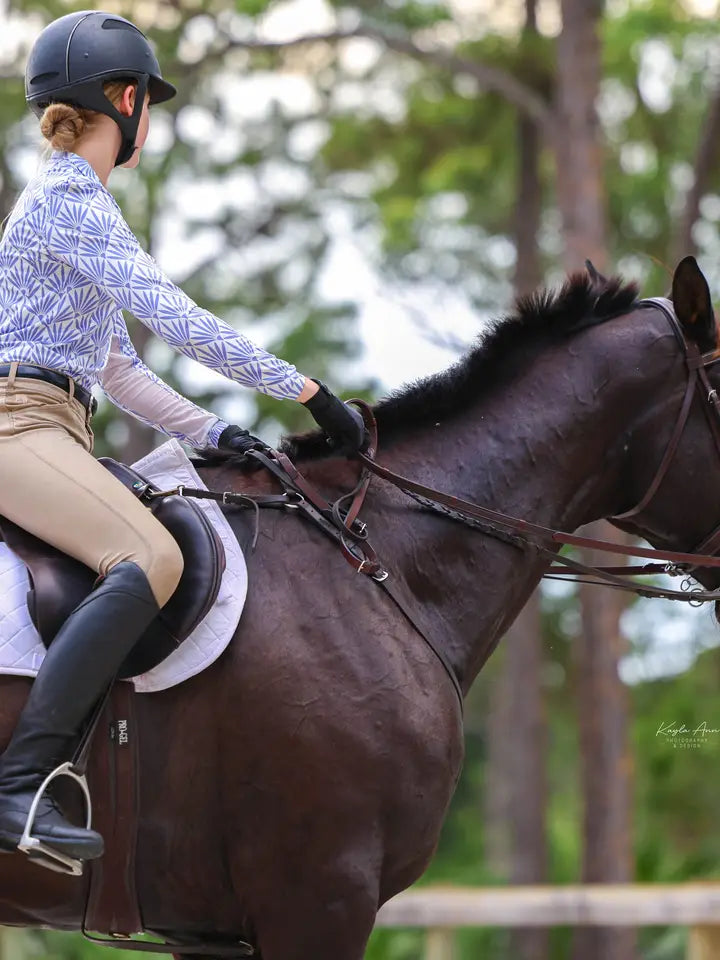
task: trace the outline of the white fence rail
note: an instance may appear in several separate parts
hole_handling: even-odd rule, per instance
[[[463,927],[632,926],[680,925],[690,927],[686,960],[720,960],[720,883],[708,882],[677,885],[652,884],[502,887],[479,888],[425,887],[402,893],[383,906],[379,912],[377,925],[381,927],[417,927],[426,929],[426,960],[452,960],[454,928]]]

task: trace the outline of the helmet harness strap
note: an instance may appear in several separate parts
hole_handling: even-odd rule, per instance
[[[102,81],[95,80],[75,85],[64,100],[84,108],[103,113],[115,121],[120,130],[122,139],[121,146],[113,166],[121,165],[131,158],[137,148],[135,142],[149,81],[149,74],[143,74],[137,77],[137,85],[133,113],[128,117],[120,113],[102,91]]]
[[[144,74],[138,78],[133,112],[130,117],[123,116],[111,104],[111,108],[116,116],[109,114],[117,123],[121,131],[122,141],[114,166],[120,165],[128,161],[136,150],[136,139],[141,115],[143,108],[149,80],[148,74]]]

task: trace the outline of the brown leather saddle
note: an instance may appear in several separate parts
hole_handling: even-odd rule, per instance
[[[148,500],[145,495],[159,490],[133,469],[110,458],[99,458],[99,462],[145,503],[176,540],[185,560],[184,570],[176,591],[127,657],[118,675],[120,679],[135,676],[153,668],[171,654],[205,617],[216,599],[225,565],[224,547],[208,518],[196,503],[181,496],[171,496]],[[48,646],[72,611],[91,591],[97,578],[95,571],[51,546],[0,515],[0,538],[27,565],[30,584],[27,599],[30,616],[44,643]]]

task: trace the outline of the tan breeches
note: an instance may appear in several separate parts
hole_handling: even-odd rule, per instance
[[[175,540],[145,506],[92,456],[93,436],[84,406],[58,386],[39,380],[12,377],[0,378],[0,514],[103,575],[120,561],[133,561],[145,572],[158,605],[163,606],[175,590],[183,569],[183,557]]]

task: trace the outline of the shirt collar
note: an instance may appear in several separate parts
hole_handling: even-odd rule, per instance
[[[70,164],[73,168],[80,172],[93,178],[102,184],[102,182],[93,167],[84,157],[69,151],[64,151],[54,150],[51,155],[50,162],[55,163],[62,162]]]
[[[81,174],[92,179],[101,186],[102,190],[109,196],[119,211],[120,207],[112,194],[105,186],[90,163],[84,158],[79,155],[69,151],[62,151],[54,150],[51,154],[48,163],[53,165],[58,164],[63,164],[68,165]]]

